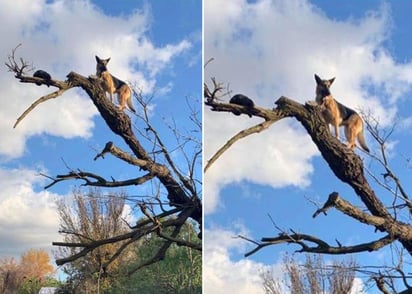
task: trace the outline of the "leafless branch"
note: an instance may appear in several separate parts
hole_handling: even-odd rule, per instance
[[[155,177],[149,173],[143,176],[131,179],[121,181],[117,181],[113,179],[109,181],[98,175],[90,172],[85,172],[80,170],[78,171],[71,171],[70,173],[62,175],[58,175],[54,178],[44,175],[45,176],[53,180],[51,183],[45,186],[45,190],[62,181],[77,179],[75,180],[83,180],[84,182],[83,186],[102,187],[111,187],[109,188],[118,187],[123,187],[133,185],[140,185],[147,182]]]
[[[52,245],[62,247],[76,247],[83,248],[76,254],[70,256],[66,258],[62,258],[55,261],[57,265],[62,265],[66,263],[71,262],[77,259],[86,255],[93,250],[103,245],[114,243],[127,240],[136,240],[149,233],[156,232],[160,224],[163,228],[172,227],[177,227],[181,225],[182,219],[177,218],[177,219],[170,218],[163,221],[159,221],[155,224],[142,224],[136,225],[135,229],[127,233],[105,239],[100,240],[90,241],[86,243],[82,242],[78,243],[60,242],[53,242]],[[199,250],[199,246],[200,245],[188,242],[188,243],[184,245],[190,246],[194,246],[193,248]],[[180,214],[187,218],[189,214],[184,213]],[[168,247],[174,242],[168,240],[167,243],[170,243]],[[172,237],[176,237],[177,235],[172,234]],[[155,215],[154,218],[159,219]],[[181,231],[178,229],[177,233]]]
[[[126,112],[122,111],[108,99],[99,79],[94,76],[85,77],[75,72],[70,72],[67,76],[67,80],[63,81],[52,79],[46,80],[37,76],[26,76],[29,69],[29,63],[21,59],[19,63],[14,55],[18,46],[12,51],[7,64],[9,70],[15,73],[15,77],[21,82],[31,84],[53,86],[59,89],[58,90],[41,97],[33,102],[29,108],[18,118],[15,127],[33,110],[40,104],[54,98],[61,96],[68,90],[72,88],[79,88],[85,91],[112,132],[120,137],[130,150],[129,154],[109,141],[100,153],[95,156],[94,160],[101,158],[108,153],[126,163],[136,167],[139,176],[125,180],[108,179],[96,173],[68,167],[69,172],[55,176],[41,174],[52,181],[44,188],[49,188],[58,183],[69,180],[83,180],[83,186],[94,186],[111,188],[142,184],[154,181],[158,191],[156,209],[158,213],[153,210],[147,212],[159,223],[147,222],[138,223],[125,233],[97,240],[91,237],[84,242],[53,242],[54,246],[75,248],[72,255],[56,260],[59,265],[71,262],[86,255],[99,247],[109,244],[120,242],[121,245],[108,261],[106,265],[110,264],[130,244],[136,240],[148,234],[157,233],[165,240],[165,245],[159,250],[158,259],[153,258],[151,262],[162,259],[169,246],[174,243],[184,246],[191,246],[198,250],[202,246],[181,240],[177,237],[183,223],[190,218],[197,222],[201,231],[202,217],[202,207],[201,198],[194,186],[195,179],[187,179],[181,171],[174,164],[165,143],[160,139],[160,136],[153,127],[157,146],[161,146],[167,160],[165,164],[158,161],[155,154],[148,152],[134,132],[132,121]],[[163,232],[164,228],[173,228],[173,234],[168,235]],[[82,232],[74,232],[66,230],[65,233],[80,234],[76,237],[81,238]],[[200,156],[198,149],[194,157],[195,162]],[[194,172],[189,167],[189,175],[194,177]],[[160,199],[160,195],[166,195],[164,199]],[[140,201],[139,204],[145,202],[150,205],[147,201]],[[161,218],[168,216],[168,219]],[[197,235],[201,237],[201,232]]]
[[[17,120],[13,127],[16,128],[19,123],[37,106],[42,103],[50,99],[56,98],[62,95],[62,94],[73,86],[64,81],[53,80],[53,79],[45,81],[43,78],[27,76],[27,73],[33,71],[34,67],[22,58],[19,58],[19,61],[15,60],[18,58],[15,56],[17,49],[22,45],[20,44],[13,49],[11,54],[8,57],[8,62],[5,63],[8,68],[10,72],[14,72],[16,78],[20,80],[20,82],[25,83],[31,83],[39,85],[46,84],[44,85],[51,86],[49,85],[59,88],[59,90],[43,96],[38,99],[27,108],[23,113]]]
[[[70,89],[70,86],[68,86],[68,87],[64,89],[60,89],[54,92],[47,95],[43,96],[38,99],[27,108],[23,113],[16,121],[16,122],[13,126],[13,128],[16,128],[19,123],[37,106],[41,103],[46,102],[47,100],[56,98],[62,95],[66,90]]]
[[[16,77],[17,78],[18,78],[28,73],[29,72],[34,70],[34,66],[22,58],[20,58],[17,62],[15,54],[17,50],[22,44],[18,44],[12,51],[10,55],[8,56],[8,60],[5,64],[8,68],[9,73],[10,72],[14,72]]]
[[[379,197],[371,187],[365,175],[363,160],[359,156],[331,134],[322,116],[319,106],[315,103],[308,102],[301,104],[289,98],[282,96],[275,102],[276,109],[263,111],[255,105],[251,114],[256,117],[261,117],[272,124],[278,120],[288,117],[296,119],[307,132],[336,177],[350,186],[367,210],[363,210],[342,198],[337,192],[331,193],[323,206],[316,210],[312,217],[317,217],[322,213],[326,216],[326,212],[332,208],[336,209],[351,218],[375,228],[376,232],[382,232],[385,236],[370,242],[365,242],[352,246],[347,246],[336,239],[337,246],[333,246],[316,236],[298,233],[292,230],[286,232],[277,227],[280,232],[278,236],[263,238],[258,242],[242,237],[241,238],[254,244],[254,248],[244,255],[249,256],[270,245],[283,244],[295,244],[300,246],[299,252],[305,252],[329,254],[344,254],[358,252],[366,252],[378,250],[388,245],[393,246],[399,243],[408,255],[412,255],[412,225],[401,221],[397,214],[397,209],[407,206],[412,212],[410,198],[403,184],[390,167],[389,159],[386,153],[386,145],[395,127],[383,132],[379,132],[379,123],[375,120],[366,120],[366,128],[372,133],[372,137],[380,144],[380,154],[371,153],[370,158],[377,161],[384,169],[383,178],[385,182],[380,184],[388,191],[395,196],[391,206],[387,208]],[[215,99],[210,98],[217,94],[206,86],[205,93],[205,104],[211,111],[222,112],[230,112],[238,106],[219,102]],[[250,130],[245,129],[230,139],[214,156],[219,157],[221,153],[226,152],[241,134]],[[242,106],[235,109],[239,113],[246,113]],[[219,83],[214,81],[215,88],[220,92]],[[398,200],[404,201],[398,206]],[[398,277],[403,275],[398,273]]]
[[[288,234],[282,233],[275,237],[264,237],[253,250],[246,253],[245,258],[268,246],[281,244],[285,243],[290,244],[297,244],[302,248],[297,252],[319,253],[326,254],[339,255],[353,253],[375,251],[393,242],[393,238],[390,236],[386,236],[377,240],[352,246],[331,246],[326,242],[314,236],[305,234],[296,233]],[[258,242],[254,241],[252,242],[256,244]],[[314,244],[314,246],[310,246],[310,244]],[[246,240],[243,236],[242,238]]]
[[[274,123],[274,121],[266,121],[264,122],[259,124],[251,127],[245,130],[240,131],[240,132],[227,141],[215,154],[208,160],[204,170],[205,173],[220,156],[226,151],[235,143],[239,140],[253,134],[259,133],[264,130],[270,127],[270,125]]]

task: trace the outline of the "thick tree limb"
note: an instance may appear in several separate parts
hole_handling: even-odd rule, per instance
[[[141,168],[147,170],[149,166],[150,162],[150,161],[139,159],[129,154],[113,144],[113,142],[109,141],[111,142],[106,143],[104,149],[93,159],[96,160],[100,157],[105,158],[103,157],[105,153],[109,153],[127,163]]]
[[[173,227],[178,227],[182,225],[182,221],[186,221],[186,220],[190,215],[191,211],[187,209],[182,212],[178,218],[171,218],[161,221],[157,216],[153,217],[158,220],[156,223],[140,223],[130,232],[113,237],[100,240],[91,241],[85,242],[74,243],[70,242],[53,242],[52,245],[54,246],[67,247],[74,247],[83,248],[77,253],[68,257],[55,260],[57,265],[62,265],[76,260],[81,257],[86,256],[88,253],[97,248],[104,245],[124,241],[131,240],[130,244],[134,241],[150,233],[155,232],[161,226],[162,228]],[[195,250],[199,248],[199,244],[192,244],[188,243],[187,245],[193,245]],[[168,240],[167,243],[170,243],[165,250],[174,242]],[[178,236],[172,234],[172,238]]]
[[[72,71],[68,76],[70,83],[84,89],[89,95],[93,102],[96,106],[104,119],[114,133],[122,137],[137,158],[143,160],[147,161],[147,165],[141,169],[149,171],[153,175],[157,177],[166,189],[168,193],[168,198],[172,205],[184,205],[182,206],[193,205],[197,207],[191,217],[200,224],[202,216],[200,201],[197,197],[188,196],[177,181],[173,177],[170,171],[166,166],[153,161],[137,139],[132,130],[130,118],[122,111],[113,105],[106,97],[104,92],[97,81],[91,77],[88,79]]]
[[[81,171],[73,171],[69,173],[64,175],[58,175],[54,178],[49,176],[45,176],[53,180],[51,183],[45,186],[45,189],[47,189],[59,182],[69,180],[83,180],[84,182],[83,186],[104,187],[108,187],[112,188],[117,187],[123,187],[133,185],[140,185],[154,178],[154,176],[149,173],[143,176],[131,179],[121,181],[117,181],[113,179],[109,181],[98,175],[93,173]]]
[[[161,236],[166,240],[158,255],[159,259],[163,258],[165,253],[172,243],[187,246],[192,246],[196,249],[201,249],[201,245],[183,241],[176,238],[183,223],[191,218],[197,222],[201,231],[202,221],[202,204],[200,198],[195,189],[189,189],[188,183],[180,172],[175,179],[176,169],[170,157],[168,161],[169,166],[158,163],[155,157],[147,152],[135,134],[130,117],[109,100],[101,86],[101,81],[95,76],[85,77],[74,72],[68,73],[66,81],[37,77],[33,77],[26,75],[30,65],[21,58],[19,64],[14,55],[16,48],[12,53],[7,64],[9,70],[15,73],[15,77],[23,83],[52,86],[59,89],[47,95],[41,97],[32,103],[17,120],[14,126],[15,127],[33,110],[40,104],[54,98],[61,96],[69,89],[77,87],[83,89],[88,95],[100,113],[102,117],[112,132],[122,138],[130,149],[132,154],[127,153],[115,146],[112,142],[108,142],[105,147],[94,159],[102,158],[105,153],[109,153],[127,163],[136,166],[139,173],[143,173],[142,176],[122,181],[108,180],[101,176],[92,172],[76,171],[72,170],[68,173],[54,177],[46,176],[53,181],[45,187],[48,188],[62,181],[69,180],[82,180],[86,186],[113,187],[140,185],[156,178],[167,194],[167,203],[172,209],[164,211],[153,218],[158,222],[141,223],[137,224],[127,233],[100,240],[87,239],[83,242],[54,242],[53,245],[58,246],[81,248],[78,252],[70,256],[57,260],[56,264],[61,265],[73,261],[86,255],[98,247],[113,243],[121,242],[120,248],[112,257],[111,262],[130,244],[143,236],[155,232],[160,232],[160,226],[164,228],[173,227],[173,234],[169,236],[162,233]],[[179,214],[167,219],[158,219],[157,217],[170,215]]]
[[[110,238],[87,243],[78,243],[56,242],[52,242],[52,246],[75,247],[80,247],[84,248],[77,253],[65,258],[57,259],[55,263],[59,266],[76,260],[86,255],[93,250],[103,245],[114,243],[122,241],[129,239],[136,239],[140,238],[145,235],[149,232],[155,231],[156,228],[152,226],[150,229],[147,228],[139,230],[135,230],[115,237]]]
[[[390,217],[380,217],[368,214],[364,212],[359,208],[354,206],[349,202],[340,197],[336,191],[330,194],[328,199],[323,208],[322,208],[315,213],[314,216],[319,214],[322,210],[322,212],[331,207],[335,207],[337,209],[350,217],[359,221],[359,222],[377,227],[380,231],[390,232],[393,239],[401,240],[399,241],[403,242],[407,242],[412,239],[412,228],[409,224],[401,222]]]
[[[387,294],[391,294],[391,290],[390,292],[385,285],[384,278],[380,276],[381,277],[374,277],[373,279],[375,282],[377,286],[377,288],[382,292],[380,293]]]
[[[67,83],[59,86],[68,85],[67,87],[80,87],[85,90],[93,102],[112,131],[116,134],[122,137],[139,161],[139,167],[149,172],[151,176],[156,176],[164,186],[168,192],[168,197],[172,205],[194,205],[198,207],[193,213],[193,219],[200,223],[202,215],[200,201],[195,197],[189,197],[181,187],[179,183],[175,180],[166,166],[154,162],[135,136],[131,125],[131,121],[128,115],[112,103],[107,98],[105,93],[101,87],[99,81],[93,77],[86,78],[74,72],[68,74],[68,78]],[[126,156],[116,148],[111,148],[111,152],[117,156],[119,156],[128,161],[133,162],[132,158]],[[38,80],[37,78],[20,76],[19,79],[25,82],[34,83]],[[58,180],[77,178],[76,175],[63,175]],[[105,182],[94,175],[89,175],[101,182]]]
[[[380,200],[375,195],[363,173],[363,163],[359,156],[333,136],[331,134],[328,127],[324,121],[318,106],[308,103],[303,105],[286,97],[280,97],[275,103],[278,107],[274,110],[261,111],[259,117],[263,116],[268,121],[277,121],[286,117],[294,117],[301,123],[308,133],[335,175],[344,182],[350,185],[372,213],[377,216],[390,216],[387,210]],[[234,105],[214,102],[206,104],[212,107],[211,111],[219,111],[232,112]]]
[[[363,223],[375,226],[380,227],[384,226],[385,222],[388,221],[386,218],[373,216],[364,212],[360,209],[354,206],[349,202],[340,197],[337,192],[334,192],[329,195],[328,199],[325,204],[322,208],[317,210],[313,216],[316,217],[319,213],[324,212],[330,208],[334,207],[345,214]]]
[[[263,117],[267,122],[279,120],[288,117],[294,118],[301,123],[337,178],[351,186],[353,190],[360,198],[370,213],[366,213],[355,207],[343,199],[337,194],[332,193],[323,207],[315,212],[314,217],[321,213],[325,213],[329,208],[334,207],[345,214],[363,223],[374,226],[380,231],[384,232],[389,235],[380,240],[360,245],[356,247],[347,247],[341,246],[337,247],[327,246],[315,237],[307,235],[292,235],[288,234],[279,236],[269,242],[267,238],[254,249],[249,255],[270,244],[285,243],[295,243],[301,245],[303,251],[336,254],[345,253],[360,250],[368,250],[382,247],[396,240],[400,241],[406,250],[412,255],[412,227],[408,224],[402,223],[392,216],[371,188],[365,176],[363,162],[359,156],[331,134],[329,128],[324,120],[319,107],[316,103],[301,104],[286,97],[282,96],[275,102],[276,109],[266,112],[257,112],[258,107],[254,107],[252,114],[259,117]],[[235,108],[238,112],[247,113],[243,107],[219,102],[212,97],[207,97],[206,94],[217,96],[217,92],[208,89],[205,93],[205,105],[210,107],[211,111],[232,112]],[[239,132],[229,142],[216,153],[217,158],[230,147],[234,141],[242,137]],[[393,179],[396,185],[400,189],[400,182],[389,173],[389,177]],[[317,244],[317,247],[309,247],[304,241],[309,241]],[[405,191],[401,190],[402,199],[408,199]]]
[[[295,117],[305,128],[320,151],[322,155],[337,178],[348,184],[353,188],[355,192],[362,200],[371,213],[376,216],[384,216],[389,217],[390,215],[385,207],[375,194],[369,185],[363,171],[363,163],[359,156],[330,134],[329,128],[325,123],[318,107],[308,103],[303,105],[285,97],[280,97],[276,103],[279,110],[284,112],[288,116]]]
[[[245,258],[268,246],[282,244],[296,244],[301,246],[301,249],[297,251],[300,252],[316,253],[337,255],[344,254],[375,251],[393,242],[395,240],[390,236],[388,235],[378,240],[360,244],[351,246],[332,246],[317,237],[305,234],[297,234],[299,233],[287,234],[283,233],[276,237],[264,237],[253,250],[246,253]],[[310,246],[310,244],[314,244],[314,246]]]

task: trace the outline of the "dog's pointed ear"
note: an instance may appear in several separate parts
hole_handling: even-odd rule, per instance
[[[333,78],[329,80],[330,85],[334,82],[335,78],[334,76]]]
[[[96,55],[95,56],[96,62],[100,62],[100,58]]]
[[[316,74],[314,74],[314,77],[317,84],[320,84],[322,81],[320,77]]]

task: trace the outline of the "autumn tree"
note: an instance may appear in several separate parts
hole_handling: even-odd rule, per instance
[[[24,268],[24,272],[28,277],[43,278],[48,275],[52,274],[54,272],[54,268],[50,263],[50,257],[48,253],[43,250],[39,250],[31,249],[25,253],[21,256],[20,263],[23,268]]]
[[[87,77],[71,71],[64,80],[31,76],[31,64],[24,59],[16,57],[16,48],[11,53],[6,64],[9,70],[20,83],[44,86],[50,86],[54,91],[35,100],[17,120],[14,127],[18,126],[23,119],[30,119],[29,115],[37,106],[52,99],[60,98],[72,89],[81,89],[92,101],[110,131],[107,136],[115,136],[124,142],[129,150],[125,150],[109,140],[101,152],[96,152],[96,156],[84,160],[104,160],[106,156],[113,156],[118,162],[135,168],[135,173],[130,178],[120,180],[118,175],[112,175],[107,178],[92,171],[69,168],[68,172],[57,175],[45,175],[50,181],[46,188],[65,181],[79,181],[83,186],[107,188],[147,187],[148,193],[139,198],[134,198],[134,213],[147,217],[147,221],[136,224],[130,224],[126,232],[112,236],[87,236],[75,242],[53,242],[53,246],[72,248],[67,255],[56,260],[57,265],[64,265],[77,260],[105,246],[121,242],[118,249],[106,256],[101,268],[108,268],[122,253],[127,247],[148,234],[155,233],[162,241],[162,246],[136,267],[143,267],[162,260],[172,244],[190,247],[201,252],[201,243],[188,242],[177,237],[186,222],[193,220],[198,226],[198,238],[201,239],[202,214],[200,169],[201,159],[201,129],[200,110],[195,102],[188,100],[182,103],[181,108],[186,107],[192,125],[179,126],[174,120],[167,126],[156,126],[151,122],[149,113],[151,97],[145,98],[137,88],[133,88],[134,101],[139,104],[137,114],[130,116],[121,110],[108,99],[101,85],[101,80],[93,74],[94,68],[90,70],[91,75]],[[174,142],[164,140],[161,135],[169,131],[175,138]]]
[[[55,270],[50,263],[50,256],[45,250],[39,249],[31,249],[21,255],[20,260],[17,260],[13,258],[2,258],[0,261],[0,293],[8,294],[9,293],[37,293],[42,286],[46,286],[53,282],[52,276]]]
[[[327,219],[327,214],[330,209],[335,209],[341,213],[343,217],[351,218],[360,224],[370,226],[375,230],[376,238],[355,244],[345,245],[336,238],[336,245],[325,240],[334,236],[317,236],[307,232],[300,233],[295,229],[285,230],[277,227],[278,235],[263,237],[259,240],[251,240],[243,236],[238,236],[254,245],[253,249],[244,255],[249,256],[267,247],[282,244],[292,244],[296,246],[298,252],[338,255],[377,251],[389,247],[393,252],[393,261],[391,265],[383,265],[379,268],[363,266],[358,270],[366,273],[376,283],[376,287],[383,293],[396,293],[404,287],[410,292],[412,288],[408,281],[411,277],[404,268],[411,263],[412,245],[412,225],[404,221],[410,219],[412,203],[405,187],[390,166],[390,160],[386,153],[386,144],[393,130],[383,130],[379,128],[379,122],[370,117],[366,117],[366,127],[379,146],[378,151],[370,154],[375,164],[376,172],[366,169],[360,156],[332,135],[322,116],[320,107],[314,101],[301,104],[290,98],[283,96],[275,101],[275,107],[271,109],[264,108],[257,105],[250,105],[246,106],[224,102],[228,93],[222,84],[213,78],[211,83],[205,83],[204,88],[205,105],[212,111],[224,113],[224,115],[242,114],[259,118],[263,121],[241,131],[228,140],[207,162],[205,172],[225,152],[234,144],[247,136],[263,132],[279,121],[287,118],[297,120],[306,131],[320,152],[323,159],[337,178],[350,187],[360,200],[363,206],[356,205],[348,200],[347,195],[342,195],[337,191],[331,191],[323,205],[314,211],[312,218],[323,216]],[[376,184],[386,192],[384,196],[376,194],[371,184]]]

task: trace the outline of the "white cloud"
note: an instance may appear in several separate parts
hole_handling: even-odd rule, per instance
[[[238,238],[233,237],[240,233],[219,228],[213,228],[215,229],[205,230],[204,253],[207,258],[204,258],[203,265],[204,293],[236,293],[240,294],[245,293],[263,293],[262,280],[259,275],[260,271],[269,269],[270,267],[260,263],[247,259],[242,259],[238,261],[231,260],[229,251],[236,251],[240,252],[245,250],[245,241]],[[274,272],[280,275],[280,271],[274,268]],[[241,234],[245,233],[244,229],[239,228]]]
[[[48,93],[43,90],[31,85],[27,86],[20,84],[16,85],[17,81],[11,81],[6,78],[0,79],[0,83],[10,83],[11,87],[4,87],[4,92],[5,97],[15,97],[15,99],[2,99],[0,102],[0,132],[4,140],[0,147],[0,153],[11,158],[15,158],[21,156],[24,152],[26,140],[28,137],[45,133],[52,135],[61,136],[65,138],[81,137],[90,138],[94,123],[91,117],[97,113],[91,102],[80,95],[74,90],[68,91],[62,96],[54,100],[48,101],[39,105],[25,117],[15,129],[12,128],[17,119],[31,104],[35,100]]]
[[[236,293],[240,294],[257,293],[264,293],[263,286],[263,280],[261,276],[262,271],[271,272],[273,279],[277,280],[285,293],[290,293],[285,283],[285,273],[282,260],[274,261],[273,265],[268,265],[245,258],[238,260],[234,260],[231,256],[235,253],[246,253],[248,244],[247,246],[247,241],[234,237],[238,235],[248,236],[248,232],[245,227],[237,225],[233,230],[215,227],[205,230],[204,252],[205,258],[203,260],[204,293]],[[356,294],[366,293],[363,281],[359,278],[355,278],[350,294]]]
[[[25,168],[8,169],[0,168],[0,184],[2,188],[0,192],[0,240],[2,240],[0,248],[0,256],[13,256],[17,257],[29,249],[46,249],[51,255],[54,248],[51,242],[63,239],[58,233],[60,222],[57,210],[57,200],[63,199],[69,205],[73,204],[73,197],[71,194],[65,196],[51,193],[41,188],[45,185],[46,179],[39,175],[39,171]],[[126,204],[121,216],[131,224],[136,223],[136,218],[132,213],[132,209],[130,205]]]
[[[171,66],[173,58],[188,51],[192,45],[190,41],[183,39],[174,44],[154,45],[147,35],[152,21],[148,5],[139,10],[132,11],[127,16],[108,16],[90,2],[85,0],[68,1],[64,0],[48,1],[42,0],[0,1],[0,14],[3,24],[0,28],[0,33],[5,41],[0,44],[0,55],[5,58],[17,44],[22,43],[21,47],[17,50],[16,55],[32,62],[35,67],[46,70],[56,79],[63,80],[71,70],[87,76],[95,73],[95,54],[103,58],[112,57],[109,67],[112,73],[122,79],[133,83],[142,90],[144,94],[152,93],[155,89],[169,87],[171,85],[158,85],[157,78],[166,68]],[[3,92],[0,104],[0,130],[3,140],[0,153],[10,158],[16,158],[23,154],[27,138],[31,136],[46,133],[66,138],[83,137],[90,137],[94,128],[93,117],[98,113],[84,91],[70,90],[59,97],[40,104],[13,131],[12,126],[25,109],[38,98],[55,90],[51,88],[39,87],[29,84],[21,84],[14,78],[12,72],[0,77],[0,86]]]
[[[136,224],[137,220],[138,220],[136,216],[133,212],[133,211],[132,207],[128,204],[125,204],[123,209],[121,218],[125,220],[128,224],[132,226],[132,225]]]
[[[212,0],[205,2],[205,51],[205,61],[212,57],[216,59],[205,68],[205,80],[210,83],[210,77],[215,77],[220,82],[229,83],[233,94],[242,93],[253,99],[257,105],[272,108],[279,97],[284,95],[301,102],[314,99],[315,89],[314,72],[325,78],[337,77],[331,91],[339,101],[352,108],[369,112],[380,121],[380,125],[387,126],[394,121],[397,110],[396,102],[412,88],[412,63],[397,64],[384,45],[390,35],[391,22],[389,5],[383,5],[376,11],[368,12],[361,19],[333,20],[306,0],[265,0],[249,3],[245,0],[239,0],[222,3]],[[215,211],[219,202],[219,190],[228,183],[246,180],[275,187],[290,185],[301,187],[309,185],[312,172],[311,158],[318,153],[300,124],[283,121],[275,124],[270,129],[237,143],[223,155],[205,175],[208,199],[205,212],[210,213]],[[205,156],[206,160],[237,132],[261,121],[244,116],[235,118],[232,114],[211,112],[207,107],[204,112],[205,130]]]
[[[351,294],[361,294],[368,293],[365,290],[365,286],[363,282],[360,278],[356,278],[355,276],[353,283],[350,293]]]
[[[310,162],[311,157],[317,153],[316,147],[310,140],[309,136],[300,130],[290,126],[289,122],[283,121],[263,132],[243,139],[235,144],[215,162],[205,174],[205,191],[207,198],[205,205],[205,213],[214,212],[219,202],[218,192],[223,186],[232,182],[238,182],[245,180],[264,185],[268,184],[275,188],[290,185],[305,187],[310,183],[309,176],[313,173],[313,168]],[[204,157],[208,160],[213,155],[210,151],[216,151],[233,135],[239,130],[247,127],[248,119],[230,118],[213,113],[209,115],[206,111],[205,116],[211,120],[214,114],[213,123],[207,127],[204,137],[206,149]],[[240,126],[236,125],[238,120]]]
[[[57,213],[55,201],[58,195],[45,191],[37,191],[36,187],[44,183],[44,179],[37,174],[39,173],[28,169],[14,169],[10,170],[0,169],[0,184],[2,188],[0,192],[0,239],[2,240],[0,248],[0,256],[17,256],[31,248],[45,248],[50,249],[52,241],[56,241],[58,237],[58,233],[59,221]]]
[[[26,60],[33,63],[34,67],[48,71],[54,79],[65,80],[67,74],[71,71],[87,76],[95,73],[95,55],[105,58],[112,57],[108,67],[114,75],[139,87],[145,95],[155,91],[165,93],[173,87],[172,83],[159,84],[158,80],[165,70],[170,71],[176,57],[186,54],[192,47],[191,40],[182,39],[156,46],[151,39],[150,27],[153,22],[149,4],[126,15],[112,16],[105,15],[103,11],[87,0],[58,0],[52,1],[40,0],[0,1],[0,16],[2,23],[0,34],[3,40],[0,44],[0,55],[3,59],[3,72],[0,76],[0,85],[2,92],[0,103],[0,132],[2,139],[0,146],[0,162],[18,158],[28,152],[26,145],[28,139],[33,136],[41,136],[45,141],[49,141],[49,135],[65,138],[90,138],[94,131],[94,121],[97,111],[85,92],[80,89],[71,89],[59,97],[40,104],[13,130],[13,125],[18,117],[37,99],[57,89],[19,83],[12,73],[7,73],[4,64],[12,49],[21,44],[16,53],[17,58],[22,57]],[[0,256],[11,255],[17,256],[30,248],[51,248],[51,242],[61,239],[58,234],[59,221],[54,199],[61,196],[39,189],[38,185],[44,184],[42,177],[37,176],[36,168],[16,168],[0,167],[0,180],[2,188],[0,192]],[[132,223],[135,219],[130,213],[130,207],[126,205],[124,215]],[[39,161],[35,158],[30,158],[31,164]]]

